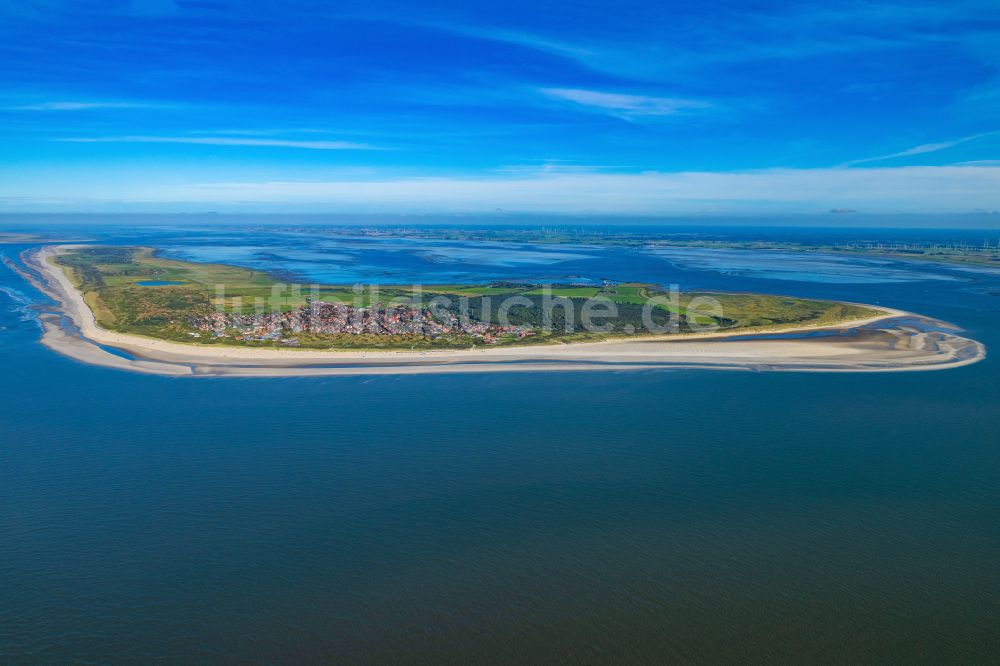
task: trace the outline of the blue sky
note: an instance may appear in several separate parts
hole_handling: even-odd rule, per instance
[[[1000,209],[1000,5],[996,1],[910,2],[632,2],[379,2],[170,0],[3,0],[0,11],[0,211],[172,211],[433,212],[494,211],[624,214],[820,212],[836,207],[878,212],[953,212]]]

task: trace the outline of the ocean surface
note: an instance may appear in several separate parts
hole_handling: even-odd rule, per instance
[[[0,271],[0,663],[402,663],[460,664],[763,663],[997,663],[1000,656],[1000,366],[1000,272],[922,263],[780,253],[690,250],[650,251],[590,246],[339,238],[312,231],[175,228],[72,229],[103,242],[157,245],[178,258],[235,263],[276,271],[290,281],[411,283],[504,280],[640,280],[697,289],[765,292],[876,303],[953,321],[989,348],[985,362],[941,372],[838,374],[674,371],[251,379],[156,377],[79,364],[42,348],[35,312],[45,299],[6,267]],[[835,232],[770,230],[819,238]],[[29,246],[0,245],[9,258]]]

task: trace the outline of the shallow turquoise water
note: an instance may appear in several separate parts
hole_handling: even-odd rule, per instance
[[[849,375],[694,371],[361,378],[183,379],[135,375],[77,364],[43,349],[26,303],[38,297],[4,268],[0,279],[0,610],[0,663],[171,663],[523,663],[809,662],[992,663],[1000,651],[995,619],[1000,616],[1000,377],[996,359],[945,372]],[[678,269],[662,259],[603,251],[553,266],[516,265],[521,274],[634,272],[700,288],[735,288],[874,301],[954,321],[994,349],[1000,316],[1000,280],[988,274],[892,283],[814,283]],[[386,269],[418,273],[425,260],[408,254]],[[382,269],[375,254],[361,254],[351,270]]]

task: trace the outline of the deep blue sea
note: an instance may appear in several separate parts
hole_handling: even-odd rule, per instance
[[[42,348],[32,306],[44,300],[14,273],[0,265],[0,664],[400,663],[458,664],[787,663],[998,663],[1000,655],[1000,273],[918,263],[732,251],[655,252],[593,247],[326,237],[314,231],[158,228],[72,229],[103,242],[157,245],[173,256],[256,266],[305,282],[451,282],[471,280],[641,280],[696,289],[769,292],[883,304],[951,321],[988,346],[989,358],[973,366],[938,372],[839,374],[673,371],[250,379],[156,377],[79,364]],[[857,232],[894,238],[933,231]],[[825,230],[758,232],[823,237]],[[5,245],[0,251],[14,258],[24,246]]]

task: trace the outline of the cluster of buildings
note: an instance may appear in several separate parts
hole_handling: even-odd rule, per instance
[[[451,313],[433,313],[429,310],[403,306],[383,307],[379,303],[372,307],[360,307],[314,300],[303,306],[284,312],[240,314],[219,312],[190,321],[198,337],[205,333],[217,338],[230,337],[245,341],[261,341],[274,340],[286,344],[294,344],[298,341],[293,336],[304,332],[316,335],[364,334],[369,335],[417,335],[431,337],[446,335],[466,335],[480,337],[487,344],[495,343],[498,335],[508,334],[523,338],[533,334],[530,327],[492,324],[459,317]]]

